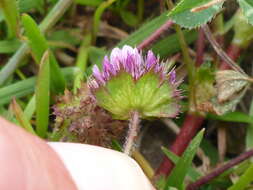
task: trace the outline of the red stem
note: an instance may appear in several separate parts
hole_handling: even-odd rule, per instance
[[[241,49],[241,48],[236,45],[232,43],[231,43],[226,52],[229,57],[233,60],[237,60],[240,55]],[[224,70],[231,69],[230,66],[223,61],[222,61],[220,66],[219,68],[220,70]]]
[[[176,139],[172,145],[170,149],[171,151],[180,156],[184,151],[188,145],[189,143],[195,135],[202,124],[204,120],[204,118],[199,116],[188,114],[185,119],[179,134],[177,135]],[[174,165],[167,157],[164,157],[164,159],[162,163],[156,172],[156,176],[161,175],[168,175],[172,169]]]
[[[186,189],[187,190],[195,190],[199,189],[199,187],[207,183],[227,170],[238,164],[247,159],[253,156],[253,149],[251,150],[250,150],[241,154],[241,155],[231,160],[227,163],[220,167],[215,169],[210,173],[207,175],[203,177],[202,177],[195,182],[188,185]]]
[[[200,186],[205,184],[212,180],[213,179],[218,176],[225,171],[230,168],[250,157],[253,155],[253,150],[249,150],[251,151],[246,152],[234,159],[230,161],[226,164],[214,170],[214,171],[207,175],[201,178],[195,182],[187,186],[187,190],[195,190],[199,189]],[[240,55],[241,49],[241,48],[236,45],[231,43],[226,52],[229,57],[233,60],[237,60]],[[231,67],[224,61],[222,61],[219,68],[221,70],[231,69]]]
[[[200,27],[198,35],[198,39],[196,43],[196,66],[199,67],[203,62],[204,56],[205,40],[205,36],[204,32]]]
[[[188,114],[185,118],[184,122],[181,128],[180,132],[177,136],[170,149],[171,151],[180,156],[184,151],[201,126],[204,120],[204,118],[200,116],[196,116],[194,115]],[[175,165],[166,157],[165,156],[163,161],[159,167],[156,172],[156,176],[163,175],[164,175],[168,176]],[[231,44],[227,50],[227,54],[231,59],[235,60],[239,57],[241,49],[237,46],[233,44]],[[199,38],[197,44],[197,57],[201,55],[203,56],[204,42],[204,38],[200,32],[199,34]],[[229,69],[229,66],[223,61],[221,64],[219,69],[223,70],[224,69]],[[197,66],[201,65],[203,61],[203,57],[201,58],[197,58],[196,63]]]
[[[159,38],[163,32],[164,32],[173,25],[173,21],[169,20],[166,22],[159,28],[150,36],[137,46],[138,49],[141,50],[146,48],[147,47]]]
[[[193,137],[194,137],[198,130],[201,126],[204,120],[204,118],[203,117],[190,114],[188,114],[185,118],[184,122],[181,128],[180,132],[177,136],[170,149],[173,152],[178,155],[181,155],[184,151]],[[205,45],[204,40],[205,42],[205,37],[204,33],[202,29],[200,29],[199,32],[198,39],[196,43],[197,54],[196,57],[196,66],[200,66],[203,62],[203,58]],[[174,164],[165,156],[163,160],[163,161],[159,167],[156,172],[156,176],[163,175],[169,175],[174,166]]]

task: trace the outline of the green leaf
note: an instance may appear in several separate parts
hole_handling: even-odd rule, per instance
[[[191,142],[190,144],[185,151],[182,156],[177,163],[175,167],[172,171],[171,175],[168,177],[166,185],[166,189],[168,189],[171,185],[171,187],[175,187],[179,189],[180,190],[182,189],[184,185],[183,183],[188,170],[191,167],[192,161],[200,144],[203,137],[204,131],[204,129],[197,134]]]
[[[39,136],[43,138],[47,137],[46,136],[49,120],[49,113],[50,93],[50,64],[49,60],[50,54],[49,56],[49,51],[46,51],[41,60],[39,73],[38,74],[37,83],[35,92],[36,106],[36,131]]]
[[[44,18],[42,22],[40,23],[39,28],[41,29],[42,33],[44,33],[54,26],[55,24],[72,4],[72,0],[57,0],[57,2],[55,5]],[[28,47],[27,43],[23,43],[13,56],[6,63],[0,71],[0,86],[4,84],[9,77],[13,74],[15,70],[29,51],[29,47]]]
[[[104,0],[75,0],[75,3],[82,5],[93,6],[98,6],[102,3],[103,3]]]
[[[219,159],[219,157],[218,152],[216,148],[210,141],[203,139],[201,143],[201,146],[200,146],[204,152],[206,156],[210,159],[211,163],[211,166],[215,166],[217,163]]]
[[[11,104],[11,108],[14,113],[16,117],[16,118],[21,126],[22,127],[29,132],[30,132],[35,135],[36,135],[36,134],[29,121],[26,117],[23,111],[19,105],[14,98]]]
[[[130,26],[136,26],[138,23],[138,17],[131,12],[126,10],[120,10],[120,15],[124,22]]]
[[[170,15],[168,16],[173,15],[184,12],[184,11],[191,10],[191,9],[207,3],[211,0],[181,0],[172,10],[169,14]]]
[[[79,48],[78,55],[76,61],[76,65],[80,70],[81,72],[77,75],[75,80],[74,83],[74,92],[77,92],[77,89],[79,89],[83,80],[84,75],[82,74],[84,73],[86,69],[88,64],[89,53],[92,37],[91,39],[91,35],[87,34],[84,38],[80,47]]]
[[[1,117],[5,118],[7,120],[12,121],[13,119],[13,114],[11,114],[11,112],[3,107],[4,106],[0,106],[0,113]]]
[[[11,39],[13,40],[6,40],[0,41],[0,53],[6,54],[15,52],[20,46],[20,44],[21,44],[19,40],[15,39]]]
[[[195,28],[202,25],[207,23],[209,21],[221,10],[223,2],[216,5],[211,6],[210,8],[197,12],[191,12],[191,9],[200,5],[202,5],[210,1],[208,0],[181,0],[171,11],[168,15],[170,19],[171,19],[176,23],[183,27],[191,29],[191,28]]]
[[[2,11],[0,11],[0,21],[1,23],[4,19],[4,17]]]
[[[243,11],[243,13],[247,19],[249,23],[253,25],[253,1],[251,0],[238,0],[238,2],[240,6]]]
[[[162,147],[162,150],[165,155],[176,165],[180,159],[181,158],[166,148],[164,147]],[[202,176],[197,170],[191,167],[190,167],[188,172],[187,173],[188,176],[194,181],[198,179],[198,178]]]
[[[42,9],[43,7],[43,0],[19,0],[17,1],[20,12],[22,13],[30,11],[32,9]]]
[[[112,149],[116,150],[120,152],[123,152],[123,149],[119,142],[115,139],[113,139],[111,145]]]
[[[73,45],[79,45],[81,41],[80,37],[77,35],[80,34],[81,36],[81,32],[80,29],[65,29],[61,30],[54,31],[48,35],[48,41],[59,42],[68,44]]]
[[[247,189],[247,186],[250,185],[251,182],[253,182],[253,162],[248,169],[247,167],[247,169],[241,177],[237,180],[235,184],[228,188],[228,190],[243,190]]]
[[[231,122],[246,123],[253,124],[253,117],[250,116],[242,112],[237,111],[235,112],[230,112],[220,116],[211,114],[208,114],[208,118],[214,119],[217,120],[227,121]]]
[[[92,33],[93,41],[95,41],[99,28],[100,23],[102,14],[103,14],[106,9],[113,4],[116,0],[108,0],[106,1],[102,1],[104,2],[100,4],[96,10],[93,18],[93,29]]]
[[[252,41],[253,37],[253,28],[252,24],[249,23],[247,19],[243,13],[241,9],[239,9],[236,13],[233,20],[234,20],[233,31],[234,29],[234,36],[232,42],[234,44],[239,47],[243,49],[245,49],[249,46]],[[253,7],[251,10],[253,11]],[[253,14],[252,15],[253,17]]]
[[[161,15],[151,20],[148,20],[144,25],[134,32],[127,38],[126,39],[121,41],[117,46],[121,47],[126,44],[131,46],[135,46],[142,42],[142,41],[148,37],[157,29],[168,20],[167,13],[168,12],[166,12]]]
[[[172,34],[154,44],[151,48],[154,53],[160,56],[161,59],[168,57],[168,56],[181,50],[179,42],[178,35],[176,34]],[[197,39],[197,32],[194,30],[188,31],[190,30],[184,30],[183,33],[187,44],[191,44],[193,42]]]
[[[16,0],[1,0],[0,3],[0,10],[1,10],[3,14],[8,27],[8,38],[14,38],[18,32],[18,25],[19,13],[17,5]]]
[[[20,98],[21,98],[33,93],[35,89],[36,81],[37,78],[36,77],[33,77],[20,81],[17,82],[4,87],[0,88],[0,105],[8,104],[11,100],[13,97]],[[79,69],[75,67],[67,67],[62,69],[61,69],[64,76],[70,84],[71,83],[72,83],[74,79],[75,76],[79,73],[80,73],[80,69]]]
[[[30,48],[31,46],[33,56],[37,63],[39,64],[40,61],[44,52],[48,50],[49,48],[47,41],[41,32],[39,28],[35,22],[29,15],[25,14],[23,15],[22,16],[22,22],[24,26],[26,35],[28,38]],[[52,89],[56,92],[63,92],[65,88],[65,80],[62,73],[61,74],[60,68],[53,54],[50,54],[50,68],[52,85]]]
[[[28,15],[27,14],[23,14],[22,17],[22,23],[24,27],[25,31],[25,35],[27,36],[29,45],[31,47],[33,56],[36,62],[37,63],[39,64],[42,57],[45,51],[48,50],[49,47],[47,41],[44,37],[37,25],[35,21]]]
[[[166,148],[164,147],[161,148],[163,152],[168,158],[169,159],[175,164],[177,164],[178,160],[179,162],[180,157],[175,154]]]
[[[24,112],[25,115],[28,120],[32,120],[31,119],[36,110],[36,102],[35,95],[33,95],[26,106]]]

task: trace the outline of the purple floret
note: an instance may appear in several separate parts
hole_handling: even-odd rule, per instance
[[[93,79],[89,81],[90,88],[95,89],[99,88],[101,86],[105,86],[107,81],[118,74],[120,71],[124,71],[128,73],[132,76],[134,80],[137,80],[143,76],[144,74],[153,70],[161,79],[163,81],[167,79],[172,84],[176,84],[176,75],[174,69],[166,76],[166,71],[164,65],[159,63],[159,60],[154,54],[151,50],[148,51],[147,56],[144,57],[140,51],[136,48],[133,48],[125,44],[122,49],[114,48],[111,53],[109,58],[105,55],[102,66],[102,70],[101,72],[96,64],[93,68]]]

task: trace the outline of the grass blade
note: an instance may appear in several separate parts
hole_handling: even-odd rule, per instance
[[[31,119],[36,110],[36,102],[35,95],[33,95],[26,106],[24,112],[25,115],[28,120],[32,120]]]
[[[40,69],[38,75],[37,83],[35,92],[36,96],[36,131],[39,136],[43,138],[45,138],[46,137],[49,119],[49,113],[50,93],[50,74],[49,51],[46,51],[41,60]]]
[[[74,83],[74,92],[77,92],[77,89],[80,88],[81,84],[81,83],[83,80],[83,74],[85,71],[87,67],[88,61],[89,53],[91,42],[91,35],[89,34],[87,34],[84,38],[81,45],[79,49],[77,58],[76,65],[80,70],[80,73],[76,75],[76,77]]]
[[[228,190],[242,190],[246,189],[249,184],[253,181],[253,164],[252,162],[250,166],[245,172],[239,179],[235,184],[228,188]]]
[[[135,46],[137,45],[152,34],[155,30],[165,23],[168,19],[167,14],[169,13],[167,12],[166,12],[161,15],[153,19],[148,21],[141,27],[136,31],[133,33],[126,39],[120,42],[117,46],[121,47],[126,44],[131,46]]]
[[[0,106],[6,104],[7,104],[11,101],[12,97],[20,98],[33,93],[35,89],[36,81],[37,77],[30,77],[30,78],[20,81],[17,82],[4,87],[0,88]],[[74,67],[68,67],[61,69],[64,75],[64,76],[67,80],[67,82],[71,84],[73,81],[75,77],[80,71],[78,68]]]
[[[95,42],[96,40],[96,38],[98,31],[100,23],[101,17],[106,8],[107,8],[117,0],[108,0],[103,2],[98,6],[98,7],[95,12],[94,17],[93,28],[92,37],[92,41]]]
[[[36,135],[35,131],[34,130],[29,122],[29,121],[26,117],[23,111],[19,105],[16,101],[17,100],[13,99],[11,105],[10,103],[11,108],[14,113],[16,118],[20,125],[22,127],[29,132]]]
[[[54,25],[60,18],[70,6],[72,4],[73,0],[59,0],[58,2],[52,9],[39,26],[39,29],[40,27],[42,33],[44,33]],[[9,60],[0,71],[0,86],[6,81],[15,70],[18,66],[18,65],[26,55],[26,54],[29,50],[29,48],[27,44],[25,42],[18,50]]]
[[[93,1],[89,0],[75,0],[75,3],[82,5],[91,6],[99,6],[102,2],[103,4],[103,0],[91,0]]]
[[[0,41],[0,53],[2,54],[6,54],[15,52],[19,47],[21,43],[20,42],[20,41],[16,39],[11,39],[13,40],[4,40]]]
[[[175,167],[172,171],[171,175],[168,177],[166,185],[166,189],[168,189],[170,186],[178,188],[179,190],[183,188],[184,184],[183,184],[185,176],[186,176],[187,172],[191,166],[192,162],[193,159],[200,144],[203,137],[204,131],[205,130],[201,130],[191,142],[190,144],[182,156],[178,161]]]
[[[49,46],[47,41],[41,32],[35,21],[29,16],[29,15],[26,14],[22,15],[22,21],[25,31],[25,33],[28,38],[28,43],[31,48],[33,56],[37,63],[39,64],[40,61],[45,51],[49,49]],[[60,68],[53,54],[50,54],[50,64],[51,80],[52,88],[54,92],[63,92],[65,88],[65,80],[62,73],[61,74]]]
[[[242,112],[236,111],[232,112],[231,112],[221,115],[222,116],[212,114],[208,114],[208,118],[215,120],[219,120],[224,121],[231,122],[246,123],[253,124],[253,118],[250,116]]]
[[[162,150],[165,155],[176,165],[178,162],[180,158],[180,157],[175,154],[166,148],[164,147],[162,147]],[[191,167],[190,167],[188,172],[187,173],[187,174],[191,179],[195,181],[196,180],[200,177],[202,176],[198,171]]]
[[[0,8],[3,14],[8,27],[8,38],[14,38],[18,32],[18,23],[19,13],[16,0],[1,0],[0,3]]]
[[[44,53],[49,47],[49,46],[46,39],[44,37],[37,25],[35,21],[29,15],[25,14],[23,14],[21,18],[23,27],[24,27],[26,37],[28,38],[28,43],[31,48],[33,55],[34,58],[36,62],[37,63],[39,64],[42,57]]]

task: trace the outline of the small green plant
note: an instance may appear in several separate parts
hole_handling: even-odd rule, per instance
[[[156,189],[161,190],[177,189],[182,190],[201,189],[205,190],[214,189],[244,190],[252,188],[253,170],[250,158],[253,154],[253,132],[252,75],[253,5],[252,0],[227,1],[223,0],[181,0],[176,2],[171,0],[162,1],[124,0],[0,0],[0,115],[19,125],[29,132],[46,140],[84,143],[116,149],[132,156],[140,165],[154,184],[159,184]]]

